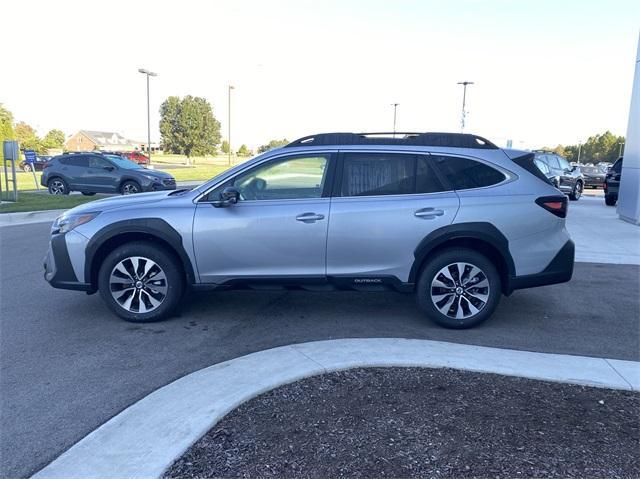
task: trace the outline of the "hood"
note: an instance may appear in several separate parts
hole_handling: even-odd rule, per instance
[[[136,195],[117,196],[93,201],[74,207],[63,214],[71,214],[100,211],[105,211],[120,207],[127,207],[160,201],[176,190],[168,191],[163,191],[134,194]]]
[[[150,169],[146,168],[131,170],[129,171],[137,174],[141,174],[147,176],[151,176],[155,178],[162,179],[171,179],[174,177],[168,173],[163,171]]]

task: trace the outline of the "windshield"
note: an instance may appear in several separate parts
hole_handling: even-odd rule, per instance
[[[137,163],[129,160],[117,155],[104,155],[104,157],[109,159],[112,162],[119,168],[126,169],[142,169],[143,167]]]

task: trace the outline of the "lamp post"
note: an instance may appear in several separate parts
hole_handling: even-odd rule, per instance
[[[458,85],[463,85],[463,99],[462,103],[461,124],[461,132],[463,132],[465,127],[466,109],[466,91],[467,85],[472,85],[475,83],[473,82],[468,81],[464,81],[462,82],[458,82]]]
[[[157,73],[152,72],[149,70],[141,68],[137,71],[146,75],[147,91],[147,125],[148,135],[147,152],[149,159],[149,166],[151,163],[151,147],[150,142],[151,144],[150,135],[150,106],[149,83],[149,78],[152,76],[157,76]]]
[[[235,89],[235,87],[229,84],[228,89],[228,149],[229,147],[228,156],[228,162],[230,166],[231,164],[232,149],[231,144],[231,90]]]
[[[578,164],[580,163],[581,149],[581,140],[579,143],[579,146],[577,158],[577,162]]]
[[[393,136],[395,139],[396,130],[396,126],[397,110],[397,106],[400,104],[398,103],[392,103],[391,106],[393,106],[394,110],[393,117]]]
[[[618,142],[619,147],[619,151],[618,158],[622,156],[622,149],[624,145],[624,142],[620,142],[619,144]]]

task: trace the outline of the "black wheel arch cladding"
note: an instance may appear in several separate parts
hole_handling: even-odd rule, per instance
[[[155,240],[168,245],[178,256],[190,284],[196,283],[195,274],[191,261],[182,244],[182,236],[167,222],[160,218],[140,218],[115,222],[104,227],[91,237],[85,250],[85,279],[94,284],[99,264],[94,264],[102,247],[109,241],[122,236],[141,235],[141,237],[131,240]]]

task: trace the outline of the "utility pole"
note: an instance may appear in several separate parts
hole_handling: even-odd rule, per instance
[[[146,75],[147,91],[147,125],[148,135],[147,151],[149,159],[149,165],[151,165],[151,151],[150,128],[150,105],[149,82],[149,78],[152,76],[157,76],[157,74],[141,67],[138,71],[141,73]]]
[[[228,145],[229,149],[228,156],[228,164],[231,165],[232,148],[231,145],[231,92],[235,87],[229,84],[228,89]]]
[[[398,103],[392,103],[391,106],[393,106],[394,110],[393,119],[393,136],[395,139],[396,130],[396,126],[397,110],[397,106],[400,104]]]
[[[618,144],[619,146],[619,151],[618,158],[622,156],[622,149],[624,145],[624,142],[622,142]]]
[[[462,82],[458,82],[458,85],[463,85],[463,99],[462,103],[461,124],[461,132],[464,132],[466,115],[466,93],[467,85],[472,85],[475,83],[473,82],[468,81],[464,81]]]

